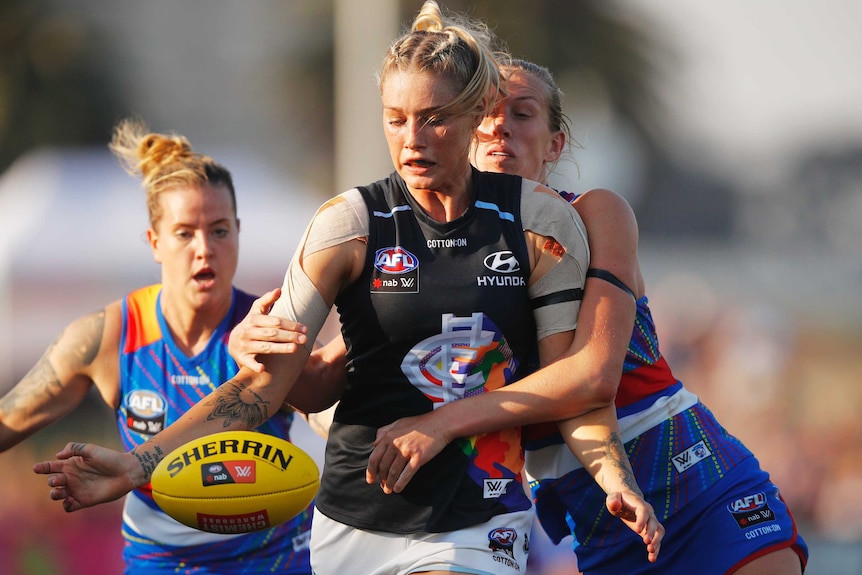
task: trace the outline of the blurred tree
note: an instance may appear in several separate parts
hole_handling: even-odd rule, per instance
[[[77,20],[66,15],[61,18],[52,13],[50,2],[26,0],[3,0],[0,4],[0,172],[4,171],[18,156],[35,146],[93,142],[103,144],[109,136],[113,123],[119,116],[120,107],[111,80],[107,63],[113,53],[104,38],[83,20]]]
[[[671,139],[662,129],[669,107],[663,100],[666,74],[680,65],[680,54],[650,30],[645,22],[638,20],[636,12],[605,0],[535,0],[528,3],[521,0],[439,0],[440,6],[449,11],[469,14],[484,21],[505,44],[511,54],[544,65],[552,71],[566,94],[569,106],[591,103],[612,112],[643,156],[644,172],[637,200],[633,206],[638,215],[640,231],[645,235],[683,235],[726,237],[733,231],[735,207],[733,187],[676,158]],[[402,0],[401,21],[409,23],[422,4],[422,0]]]
[[[469,14],[486,22],[514,56],[527,59],[545,66],[557,75],[569,74],[588,78],[600,84],[599,91],[605,95],[607,102],[622,119],[633,127],[646,144],[655,145],[660,139],[661,118],[663,111],[656,87],[661,69],[658,63],[672,64],[672,52],[638,26],[622,17],[623,12],[600,0],[542,0],[526,3],[522,0],[440,0],[441,6],[450,11]],[[422,0],[403,0],[401,20],[408,23],[422,5]]]

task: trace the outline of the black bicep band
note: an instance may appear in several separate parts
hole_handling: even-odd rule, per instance
[[[631,295],[637,301],[637,297],[633,291],[622,281],[612,273],[606,270],[597,268],[589,268],[586,273],[586,277],[594,277],[608,282],[612,284]]]

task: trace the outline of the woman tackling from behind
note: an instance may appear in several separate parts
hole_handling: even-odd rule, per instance
[[[116,126],[110,148],[130,174],[141,176],[146,193],[150,224],[146,234],[155,260],[161,265],[161,283],[138,289],[101,310],[73,321],[26,376],[0,400],[0,451],[11,447],[75,409],[95,385],[105,403],[115,410],[122,445],[132,450],[171,424],[239,368],[226,351],[230,329],[246,314],[254,297],[231,285],[237,267],[239,223],[232,177],[227,168],[192,150],[186,137],[151,133],[139,121],[125,120]],[[310,573],[308,544],[311,522],[311,507],[294,519],[268,530],[236,535],[211,534],[192,529],[170,518],[156,506],[145,482],[125,497],[123,519],[125,574],[166,575],[193,570],[195,574]],[[283,411],[259,427],[260,431],[287,439],[293,413]]]
[[[411,31],[394,43],[385,57],[380,77],[384,130],[395,170],[388,178],[341,194],[318,210],[286,274],[284,290],[272,313],[308,325],[308,340],[312,342],[335,302],[349,347],[350,379],[331,427],[312,529],[311,558],[316,574],[460,573],[517,575],[525,569],[533,511],[520,479],[523,460],[519,427],[459,438],[416,474],[409,486],[397,493],[366,481],[366,469],[378,429],[399,418],[425,413],[472,393],[481,394],[512,382],[535,356],[537,336],[540,357],[549,361],[570,345],[589,253],[581,220],[554,191],[521,177],[478,172],[469,165],[469,149],[476,127],[495,102],[500,80],[487,29],[470,21],[444,22],[435,1],[424,5]],[[216,432],[257,427],[286,401],[310,353],[304,345],[295,354],[266,356],[261,374],[245,368],[189,410],[184,417],[127,454],[88,444],[69,443],[56,460],[35,465],[35,472],[49,475],[50,496],[70,511],[108,501],[146,483],[164,455],[190,440]],[[547,402],[537,405],[536,422],[569,418],[567,405]],[[616,469],[629,464],[604,451],[589,457]],[[652,516],[638,519],[648,545],[659,525]],[[620,489],[632,487],[619,475],[608,479]],[[605,439],[616,418],[600,430]]]
[[[586,573],[683,573],[756,575],[801,574],[807,561],[808,550],[778,490],[751,452],[723,428],[708,409],[674,377],[660,350],[637,257],[637,224],[628,202],[609,190],[593,190],[578,196],[567,194],[586,225],[590,239],[591,259],[577,330],[593,328],[593,333],[632,334],[626,345],[598,336],[557,365],[564,374],[567,365],[578,392],[614,395],[622,435],[637,481],[666,528],[665,548],[655,565],[644,566],[639,560],[640,542],[603,510],[604,494],[565,447],[553,426],[537,426],[525,432],[527,462],[540,522],[556,542],[571,533],[575,538],[579,568]],[[504,67],[508,96],[480,125],[473,160],[478,169],[518,174],[543,182],[565,146],[569,128],[561,107],[562,94],[548,70],[529,62],[515,61]],[[577,432],[577,419],[559,426],[567,439]],[[380,441],[398,445],[401,441],[391,429]],[[440,426],[445,414],[437,413],[427,425]],[[636,305],[633,331],[630,307]]]
[[[605,494],[564,443],[580,435],[584,419],[525,427],[526,469],[531,478],[540,523],[555,541],[573,534],[579,568],[588,574],[649,573],[686,573],[754,575],[788,575],[801,573],[807,560],[807,547],[777,489],[749,449],[722,428],[706,407],[675,378],[660,352],[637,257],[638,230],[634,215],[626,200],[608,190],[593,190],[578,196],[561,192],[576,207],[588,230],[591,258],[575,340],[565,359],[518,383],[551,392],[555,381],[568,388],[569,395],[547,401],[567,401],[585,411],[610,400],[616,403],[622,435],[637,480],[666,528],[664,550],[653,565],[644,561],[642,543],[607,512]],[[569,127],[561,106],[562,94],[547,69],[521,60],[503,64],[507,95],[483,121],[478,131],[472,163],[481,170],[516,174],[543,182],[566,147]],[[383,476],[396,491],[406,487],[413,473],[453,438],[520,423],[505,395],[518,388],[514,386],[455,402],[426,415],[395,422],[378,433],[376,449],[369,461],[370,474]],[[230,350],[241,364],[258,365],[252,354],[287,351],[295,339],[294,326],[266,316],[251,314],[232,332]],[[322,349],[309,365],[309,377],[337,379],[343,368],[336,341]],[[272,292],[256,302],[251,310],[266,311]]]

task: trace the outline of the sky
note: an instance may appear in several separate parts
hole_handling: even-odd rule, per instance
[[[763,173],[749,172],[748,178],[769,177],[772,169],[784,169],[800,149],[812,143],[862,143],[862,75],[859,71],[862,41],[858,23],[862,22],[862,3],[849,0],[724,0],[718,3],[701,0],[619,0],[627,15],[645,23],[678,48],[682,64],[665,83],[665,95],[673,106],[669,127],[690,149],[707,156],[710,162],[724,169],[736,170],[748,166],[761,168]]]

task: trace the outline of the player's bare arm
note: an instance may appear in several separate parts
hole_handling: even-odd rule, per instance
[[[47,349],[31,370],[0,401],[0,451],[7,449],[33,433],[72,411],[83,399],[92,384],[92,366],[101,349],[105,323],[105,312],[103,310],[80,318],[67,326],[63,332]]]

